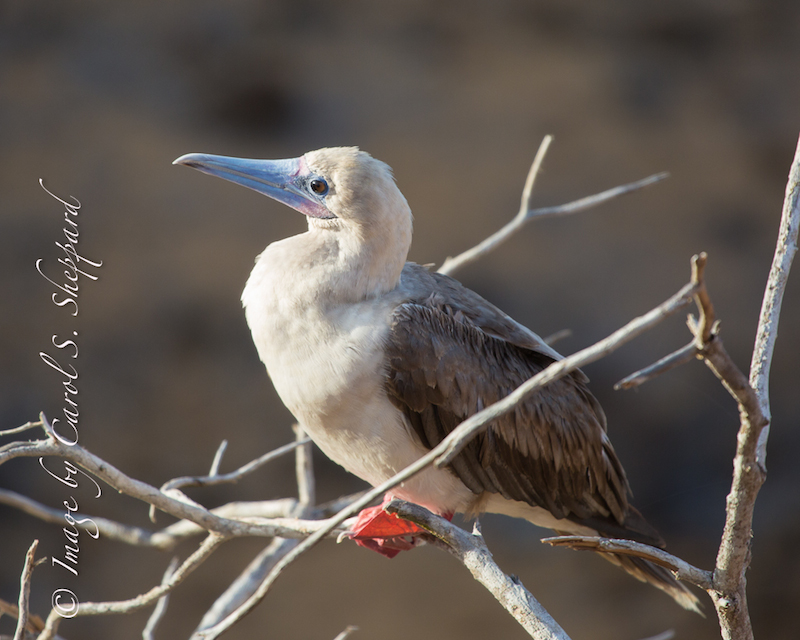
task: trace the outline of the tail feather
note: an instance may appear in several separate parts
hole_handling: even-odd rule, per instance
[[[684,608],[703,615],[698,598],[681,582],[677,580],[669,570],[640,557],[610,553],[596,550],[603,558],[616,565],[640,581],[648,583],[665,592]],[[576,520],[574,522],[595,529],[602,537],[629,539],[663,549],[666,545],[663,539],[655,528],[647,522],[640,512],[629,503],[624,522],[620,525],[611,518],[599,518]]]
[[[670,571],[643,558],[597,551],[603,558],[618,566],[637,579],[650,584],[666,593],[676,601],[679,605],[688,610],[694,611],[704,617],[699,600],[684,584],[676,579]]]
[[[628,505],[624,522],[620,524],[610,516],[579,519],[575,518],[557,519],[545,509],[517,501],[507,500],[496,494],[486,492],[473,509],[474,512],[484,512],[499,513],[518,518],[523,518],[538,526],[551,529],[563,536],[583,536],[627,539],[661,548],[665,546],[664,541],[658,533],[633,506]],[[640,557],[617,554],[597,550],[596,546],[587,545],[576,548],[592,549],[639,580],[650,584],[663,591],[673,598],[680,606],[703,615],[698,598],[682,583],[677,580],[669,570]]]

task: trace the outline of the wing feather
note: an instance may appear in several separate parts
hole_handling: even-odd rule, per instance
[[[586,519],[611,517],[622,526],[626,518],[628,485],[622,468],[605,433],[605,415],[587,388],[585,375],[577,371],[533,395],[513,411],[496,420],[486,431],[474,439],[451,465],[451,469],[475,495],[490,492],[547,509],[557,518]],[[510,320],[474,293],[468,292],[482,304],[467,308],[475,300],[463,300],[439,286],[422,300],[405,302],[395,309],[387,344],[386,388],[392,401],[404,412],[416,435],[426,447],[432,448],[469,416],[500,399],[555,360],[551,354],[543,352],[529,335],[509,325]],[[500,336],[511,333],[508,340]]]

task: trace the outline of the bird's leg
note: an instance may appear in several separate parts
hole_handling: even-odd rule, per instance
[[[350,537],[360,546],[371,549],[389,558],[395,557],[400,551],[412,549],[416,544],[417,540],[416,536],[426,531],[412,522],[405,520],[385,511],[384,507],[395,497],[387,492],[381,505],[364,509],[360,512],[351,531]],[[453,514],[444,514],[448,520],[452,519]]]

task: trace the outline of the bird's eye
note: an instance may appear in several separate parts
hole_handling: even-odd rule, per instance
[[[309,185],[311,190],[318,195],[323,195],[327,193],[329,189],[327,182],[324,179],[317,178],[310,181]]]

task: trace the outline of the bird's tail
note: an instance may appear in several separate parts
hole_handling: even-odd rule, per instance
[[[603,558],[618,566],[637,579],[650,584],[663,591],[675,600],[679,605],[688,610],[694,611],[704,616],[698,598],[681,582],[677,580],[670,570],[639,557],[597,551]]]
[[[593,545],[581,545],[581,548],[594,550],[605,559],[618,566],[637,579],[652,585],[666,593],[685,609],[694,611],[703,616],[699,600],[684,583],[678,581],[670,570],[643,558],[604,551]],[[666,547],[664,541],[659,534],[632,505],[628,505],[625,520],[621,525],[610,518],[592,518],[579,520],[575,519],[573,522],[596,532],[595,534],[604,537],[626,539],[650,545],[659,548]]]

